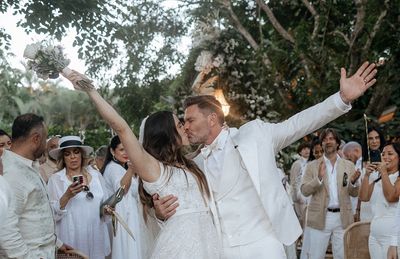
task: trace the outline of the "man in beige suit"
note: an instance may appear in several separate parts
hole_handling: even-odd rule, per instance
[[[306,226],[310,228],[310,241],[309,258],[314,259],[323,259],[330,239],[332,238],[333,255],[335,259],[341,259],[344,257],[343,244],[343,239],[344,229],[353,222],[353,216],[350,196],[356,197],[358,194],[358,185],[357,180],[361,173],[355,171],[354,164],[349,161],[340,158],[337,152],[340,144],[340,140],[335,130],[328,128],[322,131],[320,137],[324,151],[324,156],[317,160],[310,162],[307,166],[301,187],[301,192],[306,196],[311,196],[310,202],[308,206],[308,210]]]

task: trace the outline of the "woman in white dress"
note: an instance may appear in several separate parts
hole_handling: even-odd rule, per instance
[[[210,192],[205,176],[195,163],[184,156],[182,152],[182,146],[190,144],[181,122],[173,113],[165,111],[155,113],[149,116],[144,126],[143,147],[139,142],[128,125],[123,119],[97,92],[86,77],[74,71],[66,76],[73,84],[76,89],[84,90],[94,103],[99,113],[118,135],[125,148],[128,155],[143,183],[139,190],[146,212],[153,205],[151,195],[157,194],[161,196],[171,193],[178,197],[180,202],[176,213],[166,221],[155,242],[151,257],[163,259],[169,258],[182,259],[219,258],[219,243],[216,230],[208,204]]]
[[[134,173],[132,167],[128,167],[128,171],[125,167],[128,163],[129,159],[123,146],[118,136],[114,136],[111,140],[108,148],[103,167],[100,171],[103,175],[107,189],[114,194],[121,186],[125,186],[125,194],[122,200],[116,206],[115,210],[127,224],[135,236],[135,241],[121,225],[117,225],[116,233],[112,237],[112,258],[120,258],[139,259],[143,258],[141,248],[141,240],[140,219],[139,211],[138,207],[139,203],[138,186],[138,179]]]
[[[101,174],[90,166],[87,166],[85,158],[93,151],[91,147],[83,145],[81,139],[75,136],[67,136],[60,139],[60,148],[50,151],[49,155],[57,160],[61,170],[51,176],[48,183],[48,188],[49,198],[53,208],[56,224],[56,233],[59,239],[86,254],[89,258],[104,259],[111,251],[107,226],[104,220],[100,218],[99,208],[102,201],[109,196],[102,178]]]
[[[369,241],[369,250],[372,259],[386,259],[387,253],[389,246],[397,246],[397,240],[396,222],[395,222],[397,206],[399,198],[400,183],[399,178],[399,162],[400,148],[399,144],[393,143],[384,146],[382,154],[382,162],[366,163],[366,172],[362,182],[359,196],[361,201],[370,201],[373,217],[371,223]]]

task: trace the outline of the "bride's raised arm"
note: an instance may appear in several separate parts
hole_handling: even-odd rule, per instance
[[[159,162],[155,158],[145,151],[132,131],[127,123],[108,102],[104,100],[100,94],[96,90],[87,77],[73,70],[71,73],[63,74],[75,87],[73,88],[86,92],[94,104],[101,117],[111,126],[118,135],[127,153],[130,160],[134,165],[137,170],[138,175],[144,180],[148,182],[154,182],[159,178],[160,172]]]

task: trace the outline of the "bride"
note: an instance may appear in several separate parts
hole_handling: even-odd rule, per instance
[[[182,146],[190,144],[181,122],[172,112],[166,111],[156,112],[148,117],[144,126],[143,147],[139,142],[125,121],[100,95],[89,82],[86,76],[74,71],[66,76],[73,84],[75,88],[86,92],[95,105],[98,111],[103,118],[116,132],[125,148],[130,160],[135,166],[136,171],[143,182],[140,187],[141,198],[144,203],[146,213],[153,205],[151,196],[157,194],[162,197],[168,194],[174,194],[180,202],[175,214],[165,222],[155,242],[151,255],[152,259],[179,258],[185,259],[190,258],[219,258],[219,244],[216,229],[212,220],[212,216],[208,205],[210,192],[205,176],[192,160],[187,159],[182,152]]]

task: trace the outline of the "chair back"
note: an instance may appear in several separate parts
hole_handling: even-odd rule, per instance
[[[369,249],[368,245],[368,241],[370,232],[370,222],[355,222],[346,229],[344,233],[344,259],[370,259]]]
[[[81,252],[82,251],[76,250],[70,250],[68,254],[59,252],[58,251],[56,259],[88,259],[90,258]]]

